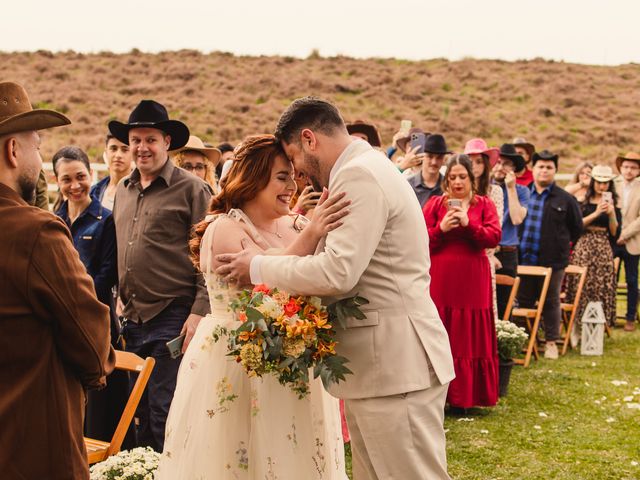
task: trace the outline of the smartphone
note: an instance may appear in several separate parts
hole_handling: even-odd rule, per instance
[[[186,334],[183,334],[167,342],[166,343],[168,349],[170,354],[171,358],[176,359],[182,355],[182,349],[184,342]]]
[[[462,207],[462,200],[460,199],[449,199],[447,202],[447,208],[450,209],[454,207]]]
[[[419,132],[417,133],[412,133],[410,141],[410,149],[412,150],[417,147],[416,154],[421,154],[425,152],[426,140],[426,134]]]
[[[613,203],[613,197],[612,192],[608,191],[606,191],[602,193],[602,200],[605,202],[610,204]]]
[[[400,129],[400,131],[408,133],[412,127],[412,122],[413,121],[404,119],[405,120],[401,120]]]

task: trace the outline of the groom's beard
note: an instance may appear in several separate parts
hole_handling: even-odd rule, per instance
[[[320,170],[320,161],[318,157],[312,154],[304,152],[304,165],[305,173],[307,176],[313,187],[316,192],[322,192],[324,187],[329,185],[323,185],[320,179],[321,175]]]

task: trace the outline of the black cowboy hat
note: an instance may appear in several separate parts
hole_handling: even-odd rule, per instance
[[[559,156],[547,150],[544,150],[540,152],[534,152],[532,159],[532,166],[539,160],[549,161],[553,161],[557,170]]]
[[[425,143],[425,152],[435,154],[451,154],[452,152],[448,150],[445,139],[441,134],[431,134],[427,136]]]
[[[354,122],[346,125],[348,133],[352,135],[357,132],[366,136],[370,145],[376,147],[381,147],[382,143],[380,135],[377,129],[373,124],[367,123],[361,120],[355,120]]]
[[[125,144],[129,145],[129,131],[134,128],[154,128],[162,131],[171,137],[171,142],[168,150],[175,150],[181,148],[188,142],[190,133],[188,127],[183,123],[179,121],[169,119],[167,111],[165,107],[159,103],[152,100],[142,100],[131,113],[127,124],[116,121],[110,121],[108,125],[109,130],[114,137]]]
[[[523,156],[517,153],[514,145],[506,143],[500,147],[499,154],[500,157],[503,157],[512,161],[514,165],[514,171],[519,172],[524,169],[526,164],[525,160]]]

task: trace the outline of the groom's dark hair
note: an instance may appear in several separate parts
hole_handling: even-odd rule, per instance
[[[288,144],[292,142],[300,143],[300,133],[303,129],[307,128],[313,131],[318,131],[325,134],[330,135],[337,130],[341,130],[348,134],[343,120],[338,109],[333,104],[316,97],[308,96],[294,100],[281,116],[275,131],[275,137],[280,141]]]

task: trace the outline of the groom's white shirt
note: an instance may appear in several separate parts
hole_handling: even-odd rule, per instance
[[[330,391],[336,397],[353,399],[387,396],[425,389],[431,386],[429,362],[441,384],[449,383],[455,376],[448,337],[429,292],[430,266],[427,231],[423,215],[413,190],[389,159],[362,140],[355,140],[341,153],[330,174],[329,189],[332,194],[344,191],[351,202],[349,215],[341,227],[329,233],[319,245],[316,254],[304,257],[288,256],[255,256],[251,264],[252,284],[262,283],[297,294],[328,297],[328,302],[358,294],[371,302],[363,308],[367,316],[365,320],[348,319],[347,329],[337,329],[337,352],[349,359],[348,366],[355,374],[347,376],[346,382],[331,386]]]

